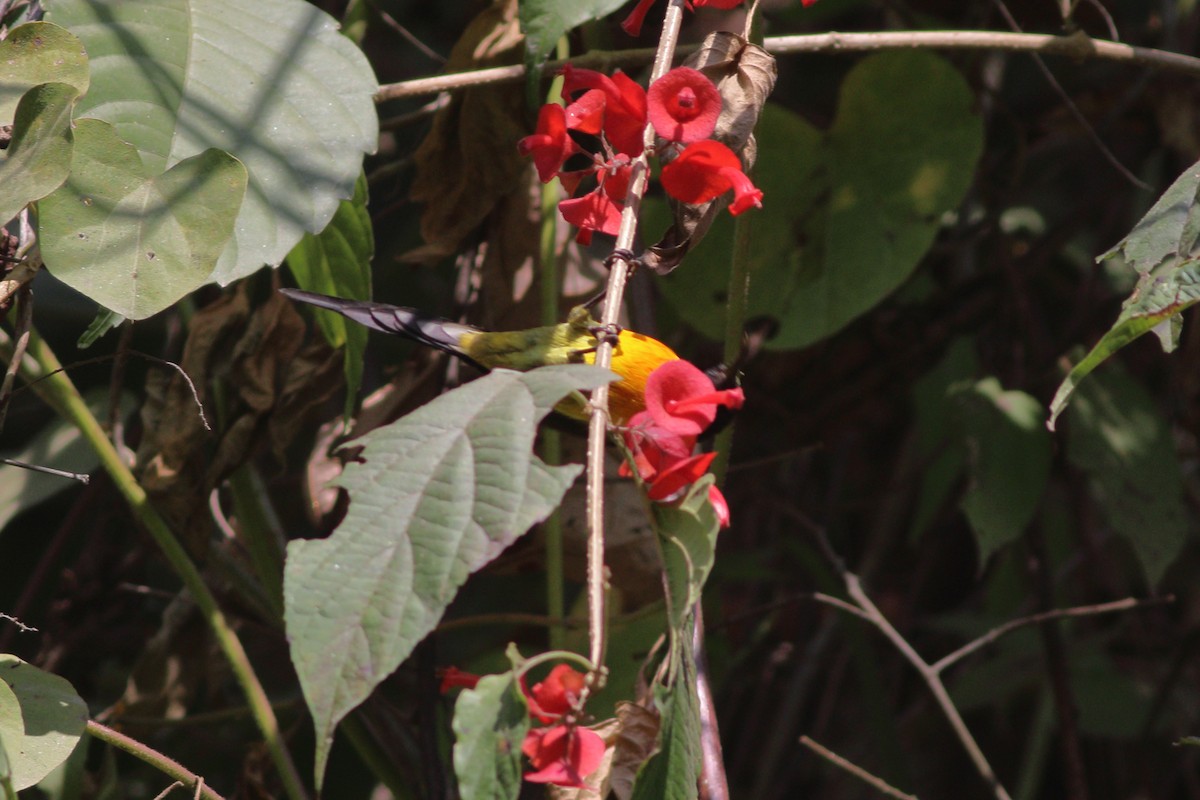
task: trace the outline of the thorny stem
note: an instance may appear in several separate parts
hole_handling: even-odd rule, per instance
[[[110,441],[49,346],[34,331],[29,350],[37,364],[37,370],[29,370],[27,362],[20,362],[22,376],[51,407],[76,426],[92,448],[142,526],[151,536],[180,578],[210,627],[216,640],[229,662],[235,678],[243,691],[283,783],[287,796],[293,800],[307,800],[308,796],[298,772],[285,746],[273,709],[240,641],[222,612],[199,571],[165,521],[151,504],[148,497]]]
[[[898,32],[830,33],[765,38],[763,47],[774,55],[797,53],[857,53],[899,49],[982,50],[1033,52],[1081,61],[1096,58],[1159,68],[1200,77],[1200,58],[1158,49],[1132,46],[1116,42],[1091,38],[1081,33],[1065,36],[984,31],[902,31]],[[374,97],[377,103],[400,98],[426,95],[495,83],[509,83],[521,80],[525,72],[524,66],[516,65],[443,75],[381,86]],[[572,59],[573,66],[594,68],[617,65],[637,65],[649,62],[655,53],[647,48],[614,52],[595,52]],[[562,62],[552,60],[545,67],[549,73],[562,67]]]
[[[608,421],[608,386],[604,385],[592,392],[587,454],[588,579],[589,656],[595,670],[589,674],[589,686],[602,680],[606,640],[606,570],[604,560],[604,459]],[[620,229],[614,246],[616,251],[630,250],[634,242],[640,205],[648,179],[648,155],[645,150],[633,163]],[[670,0],[665,16],[662,34],[650,79],[651,84],[668,70],[675,51],[685,0]],[[625,259],[613,259],[600,321],[601,326],[615,326],[619,318],[629,266]],[[597,347],[595,365],[606,369],[611,367],[612,343],[602,338]],[[647,151],[654,143],[654,129],[647,123],[643,140]]]
[[[89,719],[86,726],[87,733],[103,742],[127,752],[186,786],[200,786],[199,797],[205,800],[225,800],[222,796],[205,784],[199,776],[184,767],[175,760],[152,748],[113,729]]]

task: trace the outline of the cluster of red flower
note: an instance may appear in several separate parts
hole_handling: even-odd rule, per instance
[[[588,243],[594,231],[614,235],[618,232],[633,160],[644,151],[643,134],[648,121],[657,133],[677,155],[662,168],[661,181],[667,193],[681,202],[697,204],[712,200],[732,189],[735,196],[729,210],[734,216],[752,207],[761,207],[762,194],[744,173],[739,157],[725,145],[710,138],[722,109],[722,99],[714,84],[702,72],[686,67],[674,68],[652,84],[648,92],[618,69],[611,77],[595,71],[565,66],[563,94],[566,107],[553,103],[541,107],[536,132],[517,143],[521,154],[532,156],[541,181],[548,182],[557,175],[568,193],[574,194],[585,178],[594,177],[597,185],[591,192],[562,201],[558,206],[564,219],[579,228],[578,241]],[[583,169],[563,169],[569,157],[581,154],[591,158]],[[598,142],[596,152],[587,152],[573,135],[588,134]]]
[[[521,750],[530,761],[532,770],[524,775],[525,780],[534,783],[549,783],[565,787],[590,788],[584,782],[585,777],[596,770],[603,758],[606,746],[600,735],[565,718],[576,708],[587,677],[565,664],[554,666],[545,680],[528,689],[522,679],[521,688],[529,706],[530,715],[547,726],[531,729],[526,736]],[[450,666],[443,674],[441,688],[443,693],[457,687],[474,689],[480,677]]]
[[[703,477],[716,453],[693,455],[697,438],[714,423],[719,405],[734,410],[742,407],[744,396],[741,388],[717,390],[709,376],[683,359],[667,362],[656,368],[648,377],[645,390],[646,410],[633,415],[624,431],[624,439],[633,459],[633,467],[623,463],[620,474],[631,475],[634,468],[646,486],[649,500],[665,503],[673,502],[683,495],[688,487]],[[723,528],[729,524],[729,507],[716,485],[709,487],[709,499]]]

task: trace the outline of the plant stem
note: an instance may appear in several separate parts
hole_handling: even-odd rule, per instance
[[[245,545],[256,575],[277,618],[281,620],[283,616],[283,553],[280,521],[268,503],[267,494],[261,480],[249,464],[244,464],[232,473],[229,479],[229,484],[232,491],[235,513],[238,520],[241,539]]]
[[[588,434],[587,457],[588,583],[589,657],[596,671],[590,674],[593,683],[602,674],[606,641],[606,580],[604,558],[604,470],[605,448],[608,425],[608,385],[603,385],[592,392]],[[614,247],[614,252],[628,251],[633,247],[642,197],[646,189],[649,173],[648,156],[645,150],[633,162],[621,223]],[[674,54],[682,19],[684,0],[669,0],[658,49],[650,78],[651,83],[667,72]],[[610,259],[610,271],[600,325],[614,330],[619,318],[629,266],[624,258]],[[600,338],[594,364],[607,370],[611,365],[613,344],[605,338]],[[643,139],[646,151],[653,147],[655,134],[652,125],[646,124]]]
[[[27,364],[21,363],[22,378],[60,415],[74,424],[93,449],[137,519],[154,540],[187,589],[208,623],[219,646],[229,661],[235,678],[241,687],[282,780],[290,800],[307,800],[307,793],[283,741],[275,715],[242,645],[226,619],[200,573],[165,521],[150,503],[147,495],[124,463],[51,349],[35,331],[28,349],[39,367],[39,373],[29,374]]]
[[[911,31],[814,34],[765,38],[762,45],[772,54],[805,53],[857,53],[899,49],[1031,51],[1075,60],[1102,59],[1158,68],[1200,77],[1200,59],[1183,54],[1092,38],[1082,34],[1063,36],[985,31],[951,31]],[[525,69],[521,64],[442,75],[380,86],[375,95],[376,103],[407,97],[421,96],[485,85],[516,82],[523,78]],[[575,67],[606,68],[646,64],[655,56],[655,51],[643,48],[612,52],[597,51],[572,59]],[[550,73],[562,67],[562,62],[552,61],[544,66]]]
[[[99,740],[127,752],[189,788],[200,785],[199,797],[205,800],[225,800],[222,796],[203,783],[202,778],[184,767],[173,759],[154,749],[113,729],[89,719],[86,726],[87,733]]]
[[[556,236],[558,228],[557,204],[560,198],[558,180],[542,185],[540,214],[539,269],[541,313],[541,325],[552,325],[559,321],[559,290]],[[560,509],[556,507],[542,524],[545,540],[546,582],[546,601],[547,613],[553,620],[548,632],[549,647],[554,651],[565,648],[567,632],[564,620],[566,611],[565,598],[564,535]],[[562,464],[561,434],[557,431],[546,427],[541,432],[542,459],[551,466]],[[568,45],[565,37],[558,42],[556,55],[561,59],[568,55]],[[552,81],[549,95],[552,100],[560,91],[562,80],[561,75]]]
[[[723,359],[724,363],[731,366],[737,363],[741,351],[750,281],[750,266],[752,237],[750,215],[742,214],[735,218],[734,229],[734,240],[726,310]],[[717,454],[711,468],[718,486],[723,485],[730,459],[735,420],[734,424],[729,425],[717,435],[713,448]]]

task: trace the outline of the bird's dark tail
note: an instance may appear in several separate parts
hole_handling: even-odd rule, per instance
[[[414,309],[373,302],[352,300],[328,296],[284,287],[280,292],[291,299],[336,312],[371,329],[404,337],[417,342],[446,352],[477,364],[463,349],[463,336],[481,333],[476,328],[426,314]]]

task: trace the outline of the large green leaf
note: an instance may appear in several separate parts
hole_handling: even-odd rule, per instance
[[[532,453],[537,424],[571,390],[594,387],[614,378],[612,373],[581,364],[518,373],[500,370],[444,395],[394,423],[362,437],[364,463],[350,464],[339,482],[351,495],[348,516],[327,540],[290,542],[285,571],[285,618],[294,663],[317,729],[316,777],[320,784],[335,725],[408,656],[416,644],[434,627],[464,581],[552,511],[581,469],[577,466],[548,467]]]
[[[64,83],[75,87],[80,95],[86,92],[89,84],[88,61],[82,42],[70,32],[59,26],[44,22],[32,22],[14,28],[6,39],[0,42],[0,125],[11,124],[18,104],[24,94],[34,86],[46,83]]]
[[[660,736],[660,751],[644,765],[637,777],[632,796],[633,800],[694,800],[698,796],[697,785],[701,759],[699,704],[696,689],[695,665],[689,637],[680,637],[679,646],[673,649],[672,658],[676,660],[675,679],[670,687],[655,686],[655,699],[662,716]]]
[[[935,237],[945,213],[956,208],[971,181],[982,146],[982,124],[972,109],[973,97],[965,81],[946,60],[927,52],[894,52],[865,57],[847,76],[842,84],[836,121],[825,135],[797,116],[768,104],[757,129],[759,155],[754,178],[764,193],[763,210],[751,212],[754,238],[748,314],[777,317],[780,331],[769,347],[799,348],[832,334],[881,301],[911,275]],[[687,322],[713,338],[722,338],[733,225],[724,212],[701,245],[689,253],[686,263],[660,283],[667,300]],[[647,201],[646,229],[652,235],[667,227],[665,204]]]
[[[1093,495],[1106,523],[1129,542],[1151,585],[1156,585],[1183,548],[1187,534],[1187,512],[1184,502],[1183,480],[1170,428],[1148,392],[1116,367],[1110,367],[1082,385],[1077,393],[1067,439],[1069,461],[1088,475]]]
[[[0,791],[0,796],[6,799],[15,798],[14,770],[9,751],[14,751],[23,743],[25,727],[19,701],[14,691],[4,682],[0,680]]]
[[[70,755],[84,732],[88,717],[86,705],[65,679],[43,671],[11,655],[0,654],[0,680],[9,687],[20,705],[15,708],[0,696],[0,737],[12,770],[14,786],[19,790],[35,784]]]
[[[1036,512],[1048,481],[1052,455],[1050,435],[1043,425],[1044,409],[1037,400],[1022,392],[1003,389],[996,378],[988,378],[955,392],[960,420],[967,445],[970,482],[961,504],[975,535],[981,565],[997,550],[1020,536]]]
[[[334,215],[340,200],[351,197],[366,152],[373,152],[378,134],[372,95],[378,85],[363,53],[337,30],[337,22],[313,5],[299,0],[258,0],[250,4],[228,0],[151,0],[117,3],[94,0],[56,0],[49,9],[51,19],[75,32],[87,47],[92,66],[92,87],[78,113],[112,122],[121,137],[134,144],[152,175],[213,147],[236,155],[250,172],[250,189],[240,211],[234,239],[229,242],[211,279],[224,285],[265,265],[278,265],[305,232],[319,233]]]
[[[1166,191],[1126,237],[1098,260],[1118,259],[1139,274],[1133,294],[1125,301],[1117,321],[1084,358],[1075,365],[1059,387],[1051,403],[1048,425],[1052,431],[1057,417],[1062,413],[1080,382],[1111,355],[1145,333],[1155,330],[1164,349],[1169,353],[1176,346],[1182,324],[1181,312],[1200,300],[1200,207],[1196,204],[1200,189],[1200,165],[1199,161],[1183,173]]]
[[[23,96],[17,108],[10,146],[0,157],[0,224],[6,223],[14,217],[29,203],[42,198],[59,187],[67,179],[72,149],[71,113],[79,94],[75,87],[62,83],[46,83],[32,88]]]
[[[521,28],[525,35],[526,43],[527,63],[539,63],[554,48],[560,37],[583,23],[605,17],[623,5],[623,0],[527,0],[519,5]]]
[[[370,217],[367,211],[368,190],[365,176],[361,176],[356,185],[354,198],[342,202],[328,226],[318,235],[306,234],[288,255],[287,263],[300,288],[322,294],[359,300],[369,300],[371,296],[371,277],[370,264],[374,251],[374,240]],[[344,369],[347,387],[345,413],[348,418],[354,412],[356,396],[362,379],[363,359],[368,340],[368,328],[349,321],[341,314],[315,309],[316,321],[327,341],[334,347],[345,346]]]
[[[503,799],[516,800],[520,792],[522,777],[521,761],[523,740],[530,727],[529,709],[513,673],[484,676],[475,688],[464,690],[456,701],[453,722],[455,737],[453,758],[460,796],[465,800]]]
[[[39,203],[39,238],[46,265],[56,277],[112,311],[131,319],[142,319],[164,309],[208,281],[217,260],[233,232],[233,224],[246,189],[246,170],[235,158],[219,150],[208,150],[179,162],[160,175],[147,169],[132,146],[121,140],[111,125],[92,118],[77,122],[70,176],[65,185]]]
[[[713,565],[719,525],[715,512],[709,500],[709,490],[716,480],[712,475],[705,475],[702,479],[693,484],[684,498],[677,503],[670,504],[652,503],[654,526],[659,538],[666,576],[667,609],[672,634],[680,635],[686,618],[700,598],[702,590]]]

